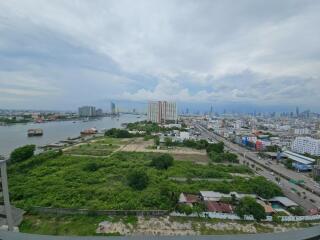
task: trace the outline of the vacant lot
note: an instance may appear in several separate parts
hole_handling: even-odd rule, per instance
[[[133,140],[131,139],[118,139],[106,137],[102,137],[91,141],[89,143],[85,143],[79,144],[75,146],[66,148],[63,152],[68,155],[81,156],[95,156],[99,157],[103,156],[107,156],[116,150],[119,150],[124,147]]]
[[[177,161],[167,170],[158,170],[150,166],[151,160],[157,153],[123,152],[119,151],[107,157],[94,157],[86,156],[78,157],[69,155],[53,156],[48,153],[44,153],[20,163],[9,165],[9,183],[12,202],[17,206],[26,209],[30,206],[45,206],[73,208],[104,209],[160,209],[169,210],[174,208],[178,197],[181,192],[197,193],[201,190],[209,190],[225,192],[234,191],[252,193],[259,191],[260,185],[271,185],[266,180],[260,181],[253,177],[250,181],[232,174],[239,173],[252,175],[251,170],[244,166],[236,165],[201,165],[186,161]],[[139,169],[147,173],[149,180],[149,184],[144,190],[138,191],[128,186],[126,176],[135,169]],[[182,183],[171,179],[176,177],[195,178],[200,178],[204,181],[186,182]],[[228,181],[205,181],[206,178],[228,179]]]
[[[136,138],[131,142],[129,143],[121,149],[122,151],[135,152],[146,152],[163,153],[167,153],[172,154],[175,158],[176,160],[191,161],[197,163],[204,164],[208,164],[209,160],[209,159],[205,150],[198,150],[185,147],[172,147],[159,149],[155,149],[151,148],[154,146],[154,141],[152,140],[145,141],[141,138]]]

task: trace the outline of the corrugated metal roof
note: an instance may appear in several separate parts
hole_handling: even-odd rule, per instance
[[[289,158],[295,161],[303,164],[307,164],[307,165],[311,164],[315,162],[315,159],[314,159],[307,157],[304,156],[296,153],[294,153],[290,151],[284,151],[283,154],[284,156]]]
[[[275,197],[269,200],[270,202],[273,201],[279,202],[283,205],[287,207],[299,206],[297,205],[299,204],[297,204],[288,198],[286,197]]]

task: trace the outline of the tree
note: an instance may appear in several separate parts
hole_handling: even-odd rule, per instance
[[[210,144],[208,145],[206,151],[207,149],[208,154],[210,152],[220,153],[223,153],[224,151],[224,143],[222,142],[218,142],[220,143]]]
[[[159,136],[156,136],[154,139],[154,143],[157,147],[158,146],[160,145],[160,141]]]
[[[12,152],[10,156],[10,161],[13,163],[22,161],[27,159],[33,156],[34,155],[35,147],[37,146],[33,145],[25,145],[25,146],[17,148],[13,151]]]
[[[128,131],[124,129],[119,129],[114,128],[110,129],[105,132],[105,136],[107,136],[117,138],[129,138],[133,136],[128,132]]]
[[[302,207],[298,206],[299,207],[295,207],[289,208],[289,212],[294,215],[296,216],[300,216],[304,215],[304,211]]]
[[[173,165],[174,158],[169,154],[163,154],[153,157],[151,164],[151,166],[153,166],[158,169],[167,169],[171,166]]]
[[[256,200],[250,197],[245,197],[240,200],[238,205],[235,210],[236,214],[242,218],[244,218],[245,215],[251,215],[258,221],[259,221],[266,218],[266,214],[264,209],[261,205],[256,202]]]
[[[144,172],[140,170],[134,170],[128,174],[127,177],[128,185],[134,189],[137,190],[142,190],[147,187],[149,180],[149,179],[148,175]]]
[[[172,139],[168,137],[166,137],[165,140],[165,145],[168,146],[172,146],[173,144]]]
[[[283,195],[281,189],[275,184],[267,180],[263,177],[259,176],[259,177],[252,178],[248,184],[252,187],[253,192],[257,194],[257,195],[266,199],[273,198],[271,197],[279,196]]]

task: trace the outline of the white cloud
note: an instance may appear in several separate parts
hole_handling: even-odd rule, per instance
[[[170,0],[152,1],[142,0],[134,2],[128,0],[58,1],[25,0],[0,1],[0,87],[8,98],[24,94],[28,96],[29,104],[38,101],[37,95],[42,92],[59,94],[59,99],[55,103],[52,99],[50,105],[65,106],[64,101],[71,106],[106,98],[114,98],[138,101],[145,101],[151,99],[167,99],[194,102],[237,102],[263,104],[280,104],[287,105],[301,103],[313,107],[320,98],[313,90],[320,87],[320,34],[315,23],[320,22],[320,3],[316,1],[283,0],[259,1],[240,0],[212,1],[190,1]],[[14,76],[9,81],[5,73],[11,72]],[[44,99],[43,106],[49,106]]]

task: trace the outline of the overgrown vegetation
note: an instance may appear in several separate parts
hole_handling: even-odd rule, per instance
[[[8,169],[10,195],[14,205],[27,209],[31,206],[62,207],[71,208],[110,209],[174,209],[180,192],[198,193],[201,189],[224,192],[236,191],[246,193],[258,193],[265,197],[267,192],[269,198],[282,192],[276,186],[264,179],[253,178],[249,180],[239,177],[233,177],[230,173],[241,173],[252,174],[251,170],[244,166],[234,165],[222,165],[218,164],[206,166],[184,161],[174,161],[172,166],[165,171],[159,170],[151,165],[152,159],[160,154],[152,153],[118,152],[109,157],[94,158],[90,157],[77,157],[62,155],[58,152],[46,152],[23,161],[11,164]],[[136,190],[128,185],[127,175],[136,170],[144,172],[148,177],[148,184],[143,190]],[[231,181],[211,181],[176,182],[168,177],[186,177],[211,178],[234,179]]]
[[[91,216],[83,215],[65,216],[61,216],[46,214],[36,214],[34,215],[26,214],[22,223],[19,227],[19,231],[26,233],[49,235],[79,236],[102,235],[100,234],[96,234],[96,230],[100,222],[108,220],[113,221],[112,217],[102,216]],[[118,234],[112,234],[115,235],[120,235]]]

